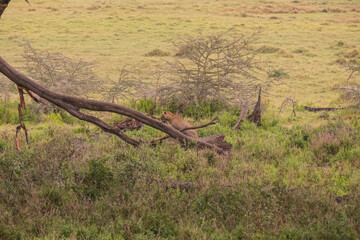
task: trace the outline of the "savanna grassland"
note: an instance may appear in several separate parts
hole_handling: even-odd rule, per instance
[[[2,57],[16,68],[25,71],[23,39],[29,40],[34,48],[63,54],[69,57],[97,62],[93,70],[104,79],[116,79],[124,65],[128,65],[135,73],[146,81],[152,81],[146,73],[173,59],[176,53],[172,42],[182,36],[222,32],[231,29],[237,33],[251,34],[259,30],[253,48],[258,50],[265,72],[275,69],[286,74],[281,84],[268,89],[263,96],[263,121],[260,127],[245,120],[237,132],[232,129],[241,110],[235,106],[202,106],[195,120],[192,108],[181,113],[194,125],[208,122],[213,116],[219,116],[217,124],[198,130],[200,137],[223,133],[233,146],[230,156],[220,156],[208,149],[184,148],[170,139],[155,147],[145,145],[135,148],[89,124],[76,119],[63,111],[56,109],[45,114],[27,97],[28,108],[24,113],[24,121],[29,131],[30,146],[26,145],[24,135],[20,135],[22,151],[17,151],[14,141],[15,129],[18,123],[16,95],[12,94],[9,101],[0,100],[0,239],[360,239],[360,115],[356,109],[314,113],[305,111],[303,106],[324,107],[349,106],[334,87],[359,82],[359,75],[355,74],[349,79],[349,71],[340,64],[360,59],[360,1],[297,1],[208,0],[188,1],[160,0],[72,1],[66,0],[30,1],[31,7],[23,1],[12,0],[0,21],[0,52]],[[129,136],[147,142],[164,134],[150,127],[146,126],[137,131],[127,132]],[[154,103],[148,99],[131,99],[121,103],[147,113]],[[279,114],[281,103],[291,95],[296,102],[296,116],[292,115],[290,106]],[[122,118],[115,115],[102,115],[107,121],[114,123]],[[168,56],[146,56],[155,49],[168,53]],[[157,116],[171,107],[164,105],[154,110]],[[191,187],[184,189],[170,187],[180,182]]]

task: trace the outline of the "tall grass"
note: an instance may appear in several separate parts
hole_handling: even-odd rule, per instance
[[[160,239],[252,239],[256,238],[275,239],[355,239],[360,235],[359,192],[359,142],[358,127],[342,121],[330,121],[326,125],[316,128],[298,125],[290,129],[280,126],[274,118],[265,116],[262,128],[245,121],[238,132],[230,130],[236,119],[234,111],[225,111],[216,113],[220,116],[218,124],[199,130],[201,136],[222,132],[226,134],[226,140],[235,146],[230,157],[219,156],[209,150],[183,149],[171,139],[154,148],[144,145],[138,148],[130,147],[116,137],[100,134],[98,142],[86,131],[78,131],[84,127],[77,124],[66,124],[53,112],[39,120],[30,132],[31,145],[16,153],[13,141],[13,132],[7,129],[0,129],[0,239],[7,239]],[[159,134],[154,130],[144,128],[131,134],[135,137],[150,139]],[[186,190],[171,187],[178,182],[185,182],[191,186]],[[99,130],[88,125],[89,132]]]

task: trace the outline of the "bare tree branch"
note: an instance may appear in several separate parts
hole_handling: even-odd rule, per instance
[[[119,105],[102,101],[92,100],[56,93],[49,90],[43,87],[15,69],[2,58],[0,56],[0,72],[2,73],[12,81],[23,88],[32,92],[63,109],[79,119],[90,122],[98,126],[105,131],[116,135],[128,143],[137,146],[141,143],[128,137],[117,128],[108,124],[97,118],[80,112],[81,109],[104,112],[110,112],[120,114],[132,118],[166,133],[172,137],[177,139],[181,142],[196,142],[199,147],[206,147],[211,149],[220,154],[224,154],[224,150],[212,144],[207,143],[199,139],[195,139],[188,136],[170,126],[150,117],[138,111]]]

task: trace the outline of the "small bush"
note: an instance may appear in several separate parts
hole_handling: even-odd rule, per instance
[[[359,53],[359,51],[355,49],[353,50],[352,50],[344,54],[344,57],[347,58],[352,58],[356,57]]]
[[[335,155],[339,152],[340,148],[340,141],[334,134],[327,132],[321,132],[316,135],[312,137],[311,144],[312,151],[314,152],[316,159],[322,163],[326,163],[329,161],[329,157]]]
[[[136,105],[136,109],[139,111],[144,112],[150,114],[152,114],[154,110],[155,104],[153,99],[140,99]]]
[[[171,53],[168,52],[160,49],[155,49],[145,54],[145,56],[150,57],[162,57],[171,56]]]
[[[203,118],[211,118],[214,114],[218,113],[223,110],[225,110],[229,107],[227,105],[221,102],[215,100],[213,101],[201,101],[199,107],[198,106],[197,108],[195,103],[189,104],[191,105],[185,108],[184,108],[182,112],[184,116],[186,116],[191,117],[196,119]]]
[[[287,73],[282,69],[275,69],[277,70],[273,70],[269,72],[268,73],[268,77],[271,78],[277,78],[277,79],[281,78],[285,78],[289,77],[289,74]]]
[[[83,181],[83,186],[79,186],[76,190],[83,193],[87,197],[91,200],[95,200],[101,196],[105,192],[109,189],[110,184],[112,183],[113,177],[113,173],[110,168],[105,165],[107,159],[98,159],[90,159],[88,169],[85,175]]]
[[[290,134],[290,146],[294,146],[303,149],[308,146],[309,140],[310,142],[310,137],[311,135],[309,127],[300,127],[298,126],[291,129]]]
[[[17,109],[17,105],[14,103],[11,104],[11,106],[6,106],[2,103],[4,102],[0,102],[0,124],[15,124],[19,123],[19,118]]]
[[[276,47],[265,45],[264,45],[258,49],[257,52],[263,54],[270,54],[278,52],[281,49]]]

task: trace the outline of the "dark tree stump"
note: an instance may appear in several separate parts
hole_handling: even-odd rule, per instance
[[[223,149],[223,151],[228,153],[230,152],[232,148],[232,144],[229,143],[224,140],[225,138],[226,137],[222,134],[217,134],[215,135],[209,136],[202,138],[200,138],[200,140],[209,144],[214,145],[222,149]]]
[[[258,100],[251,115],[246,118],[250,120],[250,121],[254,123],[258,126],[261,126],[261,86],[259,92],[258,96]]]

